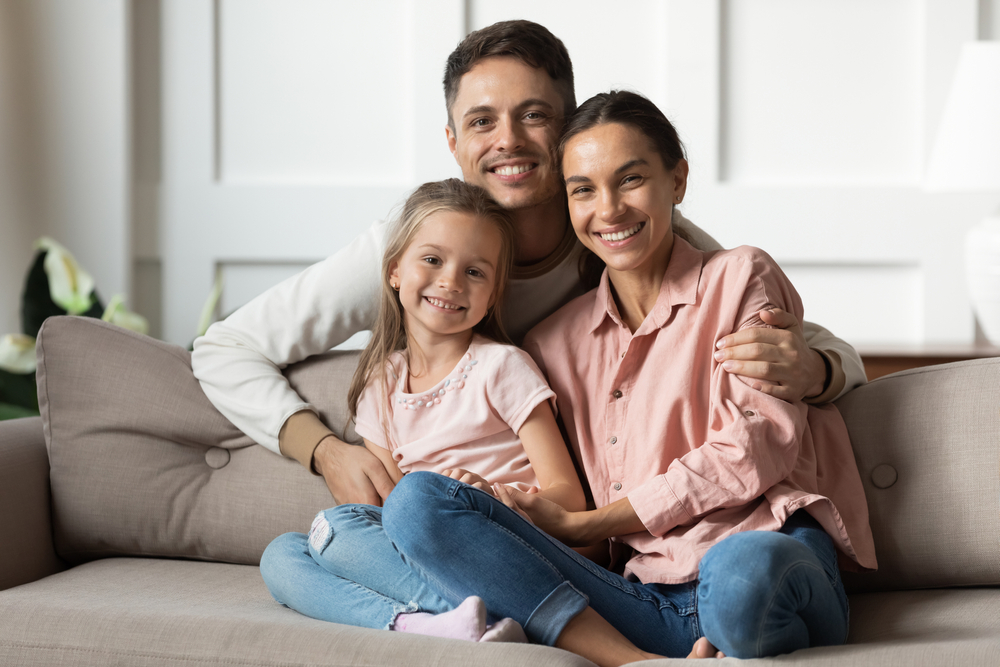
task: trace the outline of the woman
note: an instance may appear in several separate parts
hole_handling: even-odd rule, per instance
[[[750,247],[702,254],[672,233],[673,207],[684,199],[688,168],[674,128],[651,102],[632,93],[614,92],[587,100],[568,123],[561,145],[562,164],[573,227],[582,243],[607,265],[598,287],[560,310],[530,333],[524,344],[549,378],[572,446],[598,509],[572,513],[544,500],[498,486],[495,497],[439,476],[416,474],[405,477],[384,506],[385,529],[404,558],[448,599],[481,595],[491,613],[520,621],[531,640],[572,650],[600,664],[618,664],[659,654],[681,657],[702,636],[729,656],[754,657],[843,642],[847,633],[847,600],[838,574],[838,559],[857,570],[876,566],[863,491],[844,424],[835,408],[782,402],[725,373],[713,357],[713,341],[746,326],[761,326],[758,311],[780,307],[802,318],[801,302],[788,280],[766,254]],[[603,569],[564,546],[595,545],[608,539],[633,551],[621,577]]]

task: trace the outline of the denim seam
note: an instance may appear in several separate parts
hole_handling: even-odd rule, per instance
[[[820,571],[828,581],[829,579],[824,569],[806,561],[800,560],[789,565],[785,570],[780,580],[778,580],[773,588],[774,592],[768,605],[761,616],[757,633],[757,638],[756,655],[760,656],[762,651],[763,631],[763,624],[775,603],[777,592],[783,588],[784,581],[788,578],[792,570],[799,566],[804,566],[811,569]]]

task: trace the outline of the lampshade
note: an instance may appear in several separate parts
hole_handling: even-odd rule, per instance
[[[983,191],[1000,190],[1000,41],[979,41],[965,44],[946,105],[925,176],[924,186],[931,191]]]

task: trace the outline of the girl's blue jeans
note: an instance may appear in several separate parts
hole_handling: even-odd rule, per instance
[[[382,529],[382,508],[368,505],[342,505],[318,513],[308,536],[301,533],[287,533],[276,538],[267,548],[261,558],[261,574],[272,595],[277,601],[310,617],[350,625],[379,629],[388,629],[399,613],[418,611],[439,613],[453,609],[405,564]]]
[[[728,656],[746,658],[782,654],[802,648],[844,643],[848,628],[848,605],[837,567],[837,555],[831,539],[810,515],[801,510],[791,517],[779,532],[746,532],[733,535],[713,546],[701,561],[698,581],[679,585],[641,584],[603,569],[542,532],[485,492],[435,473],[417,472],[406,475],[387,500],[382,515],[386,534],[408,565],[448,603],[454,605],[472,594],[483,598],[492,617],[508,616],[519,622],[533,642],[553,645],[569,621],[589,605],[642,650],[673,657],[686,656],[696,639],[703,635]],[[361,564],[369,562],[366,549],[359,546],[355,554]]]

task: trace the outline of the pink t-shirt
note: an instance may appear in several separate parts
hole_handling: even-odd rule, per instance
[[[529,332],[524,345],[552,384],[573,451],[584,470],[598,508],[627,497],[647,531],[617,538],[637,551],[625,569],[644,583],[680,583],[697,578],[699,561],[710,547],[732,533],[750,530],[778,530],[792,513],[804,507],[832,537],[843,555],[842,564],[856,569],[877,567],[863,488],[844,423],[835,406],[785,402],[751,388],[713,359],[716,340],[744,327],[765,326],[757,314],[762,308],[781,307],[802,321],[803,307],[792,285],[769,256],[754,247],[702,253],[675,235],[673,249],[655,306],[634,334],[622,323],[605,274],[599,287],[571,302]]]
[[[390,396],[392,442],[387,443],[382,425],[380,392],[370,383],[359,400],[356,421],[357,434],[374,444],[389,449],[401,472],[422,471],[440,472],[449,468],[462,468],[476,473],[490,481],[508,484],[525,491],[539,484],[517,434],[526,419],[539,404],[555,397],[533,360],[522,350],[475,335],[468,350],[454,371],[430,390],[417,394],[406,393],[407,355],[399,351],[391,357],[390,386],[393,390]]]

